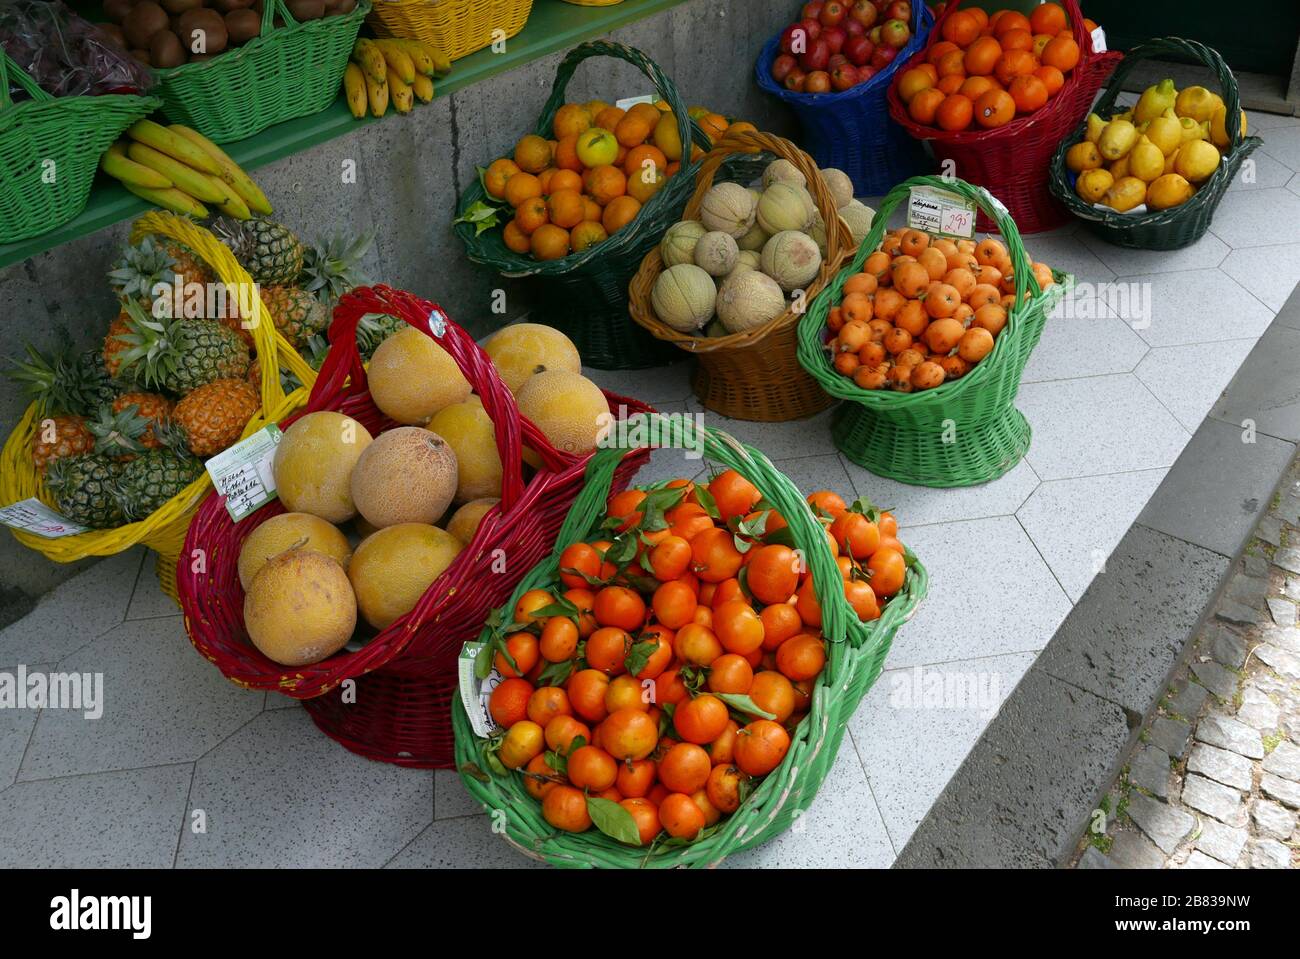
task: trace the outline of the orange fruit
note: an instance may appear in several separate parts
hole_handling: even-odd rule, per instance
[[[692,793],[706,784],[712,766],[709,754],[700,745],[682,742],[672,746],[658,763],[658,780],[669,790],[675,792]]]
[[[979,97],[975,104],[975,120],[981,127],[990,128],[1001,126],[1008,122],[1014,117],[1015,109],[1015,103],[1009,94],[1002,90],[990,90]]]
[[[772,651],[787,639],[799,633],[803,625],[795,606],[788,603],[777,603],[765,607],[760,615],[764,628],[763,650]]]
[[[548,194],[564,191],[571,191],[581,196],[584,186],[581,176],[577,172],[567,169],[557,169],[550,177]]]
[[[554,828],[570,832],[583,832],[590,828],[592,823],[587,807],[587,800],[582,791],[571,786],[558,785],[546,794],[542,801],[543,818]]]
[[[793,712],[795,697],[790,679],[777,670],[763,670],[755,674],[749,690],[749,695],[753,702],[766,712],[774,714],[777,722],[784,722]],[[785,643],[792,642],[795,637]]]
[[[568,255],[570,251],[570,241],[568,231],[556,225],[548,223],[538,227],[532,234],[530,242],[532,253],[536,259],[544,261],[556,260]]]
[[[506,182],[515,174],[521,172],[519,166],[510,158],[501,158],[493,162],[487,169],[484,175],[484,181],[487,192],[497,198],[506,198],[505,188]]]
[[[594,723],[602,721],[607,716],[605,697],[610,677],[598,669],[589,668],[574,673],[568,680],[566,689],[572,709],[580,718]]]
[[[503,241],[509,250],[519,254],[529,253],[531,249],[529,236],[522,230],[517,222],[513,219],[505,225],[503,232]]]
[[[1048,101],[1048,91],[1043,81],[1031,74],[1015,77],[1010,84],[1007,91],[1015,102],[1017,111],[1021,113],[1030,113],[1042,107]]]
[[[747,585],[756,599],[765,604],[783,604],[789,599],[797,588],[801,565],[799,557],[788,547],[781,545],[768,545],[752,551],[753,555],[747,566]]]
[[[870,574],[869,582],[874,592],[880,597],[888,597],[894,595],[903,585],[906,573],[906,564],[903,555],[894,549],[882,547],[875,552],[867,562],[867,568]]]
[[[570,245],[574,253],[580,252],[607,239],[608,235],[603,226],[598,220],[586,219],[573,228],[570,232]]]
[[[585,657],[589,666],[611,676],[625,672],[624,661],[631,644],[631,637],[624,629],[607,626],[595,630],[587,640]]]
[[[616,760],[643,760],[656,748],[659,737],[657,723],[645,712],[631,707],[613,711],[602,724],[601,741],[605,750]]]
[[[673,725],[680,738],[688,743],[701,744],[710,743],[724,732],[729,716],[726,704],[714,695],[709,693],[704,693],[677,706],[673,714]]]
[[[1052,2],[1047,2],[1039,5],[1030,13],[1029,18],[1030,27],[1034,33],[1056,34],[1067,28],[1067,17],[1064,10],[1059,4]]]
[[[999,37],[998,41],[1004,51],[1019,50],[1033,52],[1034,38],[1029,30],[1014,29],[1006,32]]]
[[[557,110],[553,122],[553,132],[556,139],[561,140],[570,136],[575,137],[584,132],[593,125],[593,118],[591,113],[585,105],[575,104],[565,104]]]
[[[621,799],[620,804],[631,816],[636,826],[641,846],[649,845],[663,829],[660,819],[658,807],[648,799],[632,797]]]
[[[640,114],[629,111],[618,123],[613,131],[617,140],[621,145],[630,149],[642,144],[650,137],[658,121],[658,116],[652,121]]]
[[[1031,74],[1039,65],[1032,54],[1025,50],[1006,50],[995,64],[994,75],[1003,86],[1007,86],[1017,76]]]
[[[523,136],[517,143],[513,158],[521,170],[534,174],[539,173],[550,165],[552,158],[552,152],[550,144],[543,137],[533,134]]]
[[[1002,47],[994,37],[980,37],[973,42],[964,54],[964,68],[966,73],[972,76],[986,76],[992,74],[996,63],[1003,51]]]
[[[554,159],[555,166],[560,170],[581,174],[585,166],[577,153],[578,136],[569,136],[561,139],[557,142]]]
[[[540,180],[531,173],[521,171],[506,178],[503,196],[513,207],[517,208],[528,199],[541,197],[542,189]]]
[[[609,233],[613,234],[633,220],[641,208],[641,203],[632,197],[623,195],[612,199],[605,207],[602,219],[602,224]]]
[[[614,786],[617,776],[617,764],[612,756],[603,749],[590,745],[585,745],[576,750],[567,758],[567,776],[574,787],[599,792]],[[649,719],[643,714],[637,713],[643,719]]]
[[[538,196],[524,200],[518,207],[513,221],[521,232],[529,237],[530,251],[532,247],[532,235],[535,231],[549,222],[549,214],[545,200]]]
[[[735,576],[743,562],[743,556],[735,546],[733,534],[727,529],[712,527],[696,534],[691,540],[693,558],[692,571],[705,583],[717,583]]]
[[[685,583],[678,580],[673,580],[658,587],[652,597],[652,609],[657,620],[668,628],[677,630],[691,623],[697,606],[697,598],[693,590]]]
[[[646,609],[645,602],[637,592],[626,587],[618,586],[607,586],[597,592],[593,609],[597,622],[604,626],[612,626],[631,631],[637,630],[644,623]]]
[[[527,718],[528,705],[534,690],[533,685],[523,678],[515,677],[505,679],[495,687],[489,697],[489,713],[497,724],[506,729]]]
[[[590,544],[581,542],[572,544],[562,551],[559,561],[560,579],[569,588],[586,588],[587,582],[584,576],[595,577],[599,574],[601,563],[600,555]],[[566,573],[565,570],[574,570]]]
[[[936,85],[936,88],[946,96],[952,95],[958,92],[967,78],[964,73],[954,73],[949,75],[942,77]]]
[[[1016,11],[1009,10],[1001,12],[993,26],[993,34],[1000,38],[1011,30],[1019,30],[1032,31],[1031,23],[1027,17]]]
[[[539,754],[529,761],[525,768],[526,772],[530,774],[524,777],[525,790],[535,799],[542,800],[549,791],[561,783],[554,781],[546,781],[537,777],[548,777],[558,780],[560,774],[547,763],[545,754]]]
[[[525,675],[535,666],[539,658],[538,643],[537,639],[532,633],[520,632],[509,635],[506,640],[506,650],[518,668],[513,668],[503,653],[498,651],[494,658],[494,668],[505,677],[516,677]]]
[[[708,485],[708,491],[714,500],[724,521],[729,520],[733,517],[746,515],[758,502],[763,496],[757,488],[734,469],[729,469],[714,477]]]
[[[918,93],[908,105],[908,112],[910,117],[919,124],[932,125],[938,108],[945,98],[945,94],[937,88],[929,88]]]
[[[952,131],[964,130],[970,125],[973,115],[973,104],[971,100],[959,93],[952,93],[943,100],[936,112],[936,122],[941,129]]]
[[[587,725],[574,717],[569,715],[559,715],[546,724],[544,731],[545,739],[548,748],[552,750],[567,753],[570,749],[574,739],[580,736],[587,742],[591,742],[591,731]]]
[[[1072,37],[1058,36],[1046,44],[1041,55],[1041,60],[1044,65],[1057,68],[1064,74],[1068,73],[1078,64],[1080,57],[1080,50],[1078,45]]]
[[[933,86],[935,81],[930,77],[929,73],[918,67],[914,67],[903,71],[898,80],[898,93],[904,103],[910,103],[911,99],[918,93]]]
[[[661,168],[641,168],[627,178],[627,195],[643,205],[661,189],[668,179]]]
[[[966,10],[956,10],[943,19],[942,30],[943,39],[960,47],[965,47],[974,41],[979,34],[980,26],[979,20]]]
[[[964,64],[964,50],[957,49],[949,52],[939,59],[935,65],[941,83],[947,77],[953,76],[964,77],[965,73]]]
[[[1056,67],[1048,65],[1043,65],[1036,69],[1033,75],[1039,79],[1044,85],[1050,98],[1060,90],[1064,83],[1064,76],[1061,70]]]
[[[632,798],[645,797],[655,783],[657,765],[652,759],[640,759],[620,763],[615,786],[624,797]]]
[[[761,647],[764,639],[764,629],[761,619],[751,606],[741,598],[724,602],[714,609],[714,630],[723,647],[729,652],[745,655]]]
[[[801,634],[786,641],[776,652],[776,663],[778,671],[793,682],[814,679],[822,670],[826,661],[826,652],[822,640],[809,634]]]
[[[662,150],[653,144],[642,144],[629,149],[622,166],[624,173],[631,179],[647,170],[661,170],[667,166],[668,159]]]
[[[691,622],[677,630],[673,641],[674,651],[678,659],[690,665],[699,666],[706,666],[725,652],[724,648],[715,632],[706,626]]]
[[[664,798],[657,809],[662,826],[672,837],[690,839],[697,835],[707,825],[704,813],[690,795],[679,793],[673,793]]]
[[[571,715],[572,711],[567,695],[563,689],[558,687],[543,687],[536,690],[529,699],[527,710],[527,718],[545,728],[551,720],[560,715]]]
[[[752,776],[762,776],[774,770],[784,758],[790,746],[789,735],[781,725],[771,720],[758,720],[747,725],[738,733],[735,749],[735,763],[740,770]]]
[[[627,192],[627,178],[621,169],[611,164],[592,168],[585,174],[584,181],[587,190],[598,204],[604,206]]]
[[[581,194],[574,190],[566,189],[558,189],[551,192],[547,202],[548,215],[551,223],[568,230],[577,226],[582,220],[584,213],[584,207]]]
[[[706,793],[711,804],[722,814],[734,813],[740,804],[740,788],[744,777],[736,766],[729,764],[722,764],[713,766],[706,784]]]
[[[681,678],[678,669],[669,669],[654,678],[654,701],[656,705],[677,704],[687,696],[688,692]]]
[[[603,109],[595,115],[594,121],[594,125],[603,129],[610,130],[614,130],[617,126],[618,122],[625,116],[626,112],[622,109],[615,106],[610,106]]]

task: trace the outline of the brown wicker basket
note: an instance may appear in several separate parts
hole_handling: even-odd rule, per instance
[[[705,408],[735,419],[778,423],[808,417],[831,406],[835,402],[803,368],[797,359],[796,332],[801,314],[790,310],[754,330],[718,337],[693,336],[673,329],[656,318],[651,303],[651,291],[664,266],[657,246],[647,254],[629,285],[629,307],[632,318],[658,338],[695,355],[698,361],[693,377],[693,389]],[[837,215],[835,201],[813,160],[789,140],[758,132],[738,132],[723,138],[703,160],[696,177],[696,189],[684,211],[683,219],[697,219],[703,198],[724,160],[733,154],[762,152],[791,161],[805,176],[811,194],[827,226],[826,254],[818,274],[805,292],[804,307],[834,277],[845,257],[852,255],[852,236]]]

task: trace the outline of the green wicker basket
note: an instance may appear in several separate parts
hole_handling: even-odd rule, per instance
[[[633,221],[603,242],[556,260],[543,262],[507,249],[500,228],[478,234],[470,223],[455,223],[454,230],[464,243],[469,260],[492,268],[504,277],[528,280],[536,303],[529,318],[561,330],[573,340],[586,364],[603,369],[636,369],[665,365],[686,356],[672,344],[659,340],[630,320],[627,287],[646,254],[680,215],[693,190],[697,161],[684,160],[681,168],[642,208]],[[648,56],[633,47],[598,39],[577,45],[562,61],[534,132],[550,139],[554,115],[565,102],[565,91],[579,64],[591,57],[614,57],[638,67],[673,110],[682,144],[695,142],[707,150],[710,142],[692,120],[673,82]],[[760,158],[742,156],[729,161],[721,178],[747,182],[760,174],[762,166]],[[489,199],[481,182],[476,181],[461,197],[456,216],[463,216],[475,203]]]
[[[370,0],[360,0],[350,13],[297,23],[282,0],[264,0],[260,35],[238,48],[223,53],[210,60],[156,71],[163,112],[171,122],[187,125],[219,143],[247,138],[283,121],[320,112],[337,98],[346,64],[363,21],[371,6]],[[274,26],[275,16],[283,17],[284,26]]]
[[[1033,276],[1020,234],[1004,206],[986,190],[956,179],[923,176],[911,178],[893,189],[882,203],[870,231],[854,258],[813,301],[799,328],[799,360],[830,394],[849,401],[836,410],[831,427],[836,447],[855,462],[877,474],[910,484],[937,487],[967,486],[989,481],[1006,472],[1022,458],[1030,443],[1030,425],[1013,405],[1025,363],[1041,334],[1046,317],[1073,278],[1054,272],[1055,284],[1042,292]],[[824,348],[828,310],[841,301],[844,284],[879,246],[892,213],[914,186],[933,186],[973,200],[999,227],[1013,264],[1016,302],[992,352],[964,377],[933,389],[911,393],[862,389],[834,369]]]
[[[457,768],[472,797],[504,818],[505,838],[524,853],[564,868],[715,867],[725,856],[763,842],[786,830],[801,811],[806,810],[833,764],[848,721],[880,673],[897,628],[911,617],[927,590],[927,574],[921,563],[912,561],[902,590],[886,604],[879,619],[862,624],[845,601],[839,571],[826,545],[825,534],[795,484],[758,451],[720,431],[695,427],[690,420],[654,414],[629,418],[630,430],[638,419],[655,430],[663,445],[702,448],[707,459],[742,472],[789,523],[795,543],[802,546],[822,605],[824,635],[831,645],[826,667],[816,680],[809,712],[791,736],[791,746],[781,765],[765,778],[734,814],[707,829],[692,843],[660,838],[647,848],[627,846],[593,829],[580,834],[558,832],[544,821],[539,803],[527,794],[519,774],[493,774],[484,754],[488,743],[473,733],[460,696],[452,709]],[[623,446],[599,450],[588,467],[587,482],[570,511],[551,556],[527,574],[504,609],[509,609],[530,588],[547,587],[557,581],[559,556],[566,546],[595,535],[605,509],[613,472],[624,451]]]
[[[118,95],[55,97],[39,86],[9,55],[0,49],[0,243],[11,243],[43,234],[76,217],[84,209],[101,155],[123,130],[158,107],[159,101],[151,96]],[[16,104],[10,98],[10,82],[24,89],[32,98]]]
[[[1127,52],[1092,111],[1106,118],[1112,113],[1123,83],[1136,64],[1146,59],[1190,60],[1204,64],[1216,73],[1226,108],[1225,124],[1231,147],[1209,179],[1184,204],[1165,210],[1130,215],[1089,204],[1076,194],[1072,175],[1065,166],[1065,153],[1084,138],[1086,123],[1061,143],[1051,161],[1049,184],[1052,193],[1091,231],[1108,242],[1122,247],[1168,251],[1188,246],[1206,233],[1216,208],[1244,160],[1263,141],[1258,137],[1245,137],[1242,133],[1238,85],[1230,68],[1217,52],[1197,41],[1180,38],[1159,38],[1146,41]]]

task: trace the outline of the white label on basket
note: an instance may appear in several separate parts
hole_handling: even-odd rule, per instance
[[[1091,35],[1093,48],[1094,53],[1102,53],[1107,51],[1106,38],[1104,30],[1100,25],[1091,31]]]
[[[89,528],[72,522],[36,498],[31,498],[0,508],[0,523],[47,538],[54,539],[86,532]]]
[[[653,105],[659,99],[657,94],[649,94],[645,95],[624,98],[616,101],[615,105],[618,109],[627,110],[634,105],[641,103],[645,103]]]
[[[479,642],[468,642],[462,649],[458,662],[459,687],[463,705],[475,734],[481,738],[487,738],[498,730],[488,708],[490,695],[503,678],[497,670],[493,669],[485,680],[480,681],[475,674],[476,659],[484,644]]]
[[[276,488],[271,466],[275,450],[281,438],[281,432],[277,425],[271,424],[206,461],[206,468],[218,493],[226,497],[226,509],[236,523],[276,497]]]
[[[928,186],[911,187],[908,209],[908,227],[933,234],[969,238],[974,235],[975,211],[973,202],[955,193]]]

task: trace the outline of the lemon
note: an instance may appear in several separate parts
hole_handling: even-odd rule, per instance
[[[1126,155],[1111,163],[1108,168],[1114,179],[1118,180],[1130,175],[1129,170],[1130,158]]]
[[[1209,178],[1219,166],[1220,154],[1213,144],[1200,140],[1194,140],[1185,144],[1180,148],[1178,157],[1175,163],[1175,172],[1193,184],[1198,184]]]
[[[1188,117],[1198,123],[1210,119],[1216,107],[1222,104],[1222,100],[1218,96],[1202,86],[1190,86],[1179,92],[1174,103],[1175,113],[1180,117]]]
[[[1230,146],[1226,125],[1226,108],[1221,102],[1215,109],[1210,119],[1208,137],[1215,146],[1222,150],[1226,150]],[[1248,136],[1248,129],[1247,118],[1244,110],[1241,110],[1241,137]]]
[[[1159,149],[1164,156],[1170,155],[1182,143],[1182,128],[1179,119],[1167,115],[1163,115],[1150,121],[1145,132],[1146,138]]]
[[[1138,138],[1138,132],[1133,123],[1128,120],[1112,120],[1102,131],[1096,147],[1104,158],[1112,161],[1117,160],[1127,155],[1136,143]]]
[[[1144,136],[1133,149],[1128,157],[1130,174],[1148,183],[1154,180],[1163,173],[1165,158],[1161,150]]]
[[[1099,202],[1114,183],[1114,178],[1110,172],[1104,169],[1095,169],[1086,171],[1080,174],[1076,183],[1076,191],[1081,198],[1090,203]]]
[[[1103,197],[1102,202],[1118,212],[1126,212],[1145,202],[1146,184],[1140,179],[1130,176],[1126,176],[1116,180],[1112,186]]]
[[[1187,201],[1193,194],[1193,187],[1185,178],[1174,173],[1161,176],[1148,186],[1146,201],[1149,207],[1155,210],[1162,210],[1177,206]]]
[[[1066,166],[1072,172],[1079,173],[1083,171],[1096,169],[1102,166],[1103,160],[1095,144],[1086,140],[1071,146],[1066,155]]]
[[[1094,112],[1088,115],[1086,129],[1085,140],[1094,144],[1097,142],[1107,122]]]

